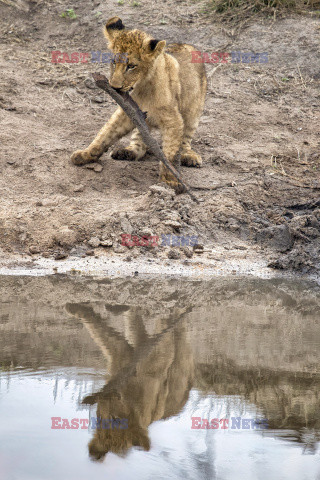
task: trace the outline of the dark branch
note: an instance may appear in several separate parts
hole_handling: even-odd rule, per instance
[[[111,87],[106,77],[98,73],[92,74],[97,86],[108,93],[119,105],[139,131],[145,144],[151,151],[166,167],[175,177],[179,183],[179,192],[187,192],[195,202],[199,203],[199,201],[192,193],[183,181],[180,174],[171,163],[169,163],[162,151],[158,143],[150,134],[149,129],[145,120],[146,118],[146,113],[142,112],[137,104],[127,92],[120,92]]]

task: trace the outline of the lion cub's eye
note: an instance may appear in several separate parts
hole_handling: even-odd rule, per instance
[[[137,65],[132,64],[128,64],[126,70],[131,70],[135,68],[136,68]]]

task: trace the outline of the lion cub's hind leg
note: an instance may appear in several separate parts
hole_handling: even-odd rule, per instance
[[[111,156],[113,159],[120,160],[130,160],[128,161],[140,160],[146,154],[147,148],[143,141],[141,136],[138,130],[134,129],[131,139],[130,143],[127,147],[123,148],[124,147],[117,148],[112,151]]]
[[[201,156],[194,151],[191,147],[191,142],[194,134],[198,126],[199,122],[199,117],[201,113],[199,106],[193,116],[191,111],[189,115],[184,115],[184,127],[182,143],[181,148],[181,165],[188,167],[198,167],[198,168],[202,166],[202,160]]]

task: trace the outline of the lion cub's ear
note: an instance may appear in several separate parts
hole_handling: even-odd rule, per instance
[[[166,41],[164,40],[150,39],[152,40],[148,40],[145,49],[148,56],[155,58],[161,53],[162,53],[166,45]]]
[[[113,40],[114,38],[119,32],[120,31],[125,29],[125,27],[122,22],[122,20],[118,17],[112,17],[106,23],[104,32],[106,37],[109,41]]]

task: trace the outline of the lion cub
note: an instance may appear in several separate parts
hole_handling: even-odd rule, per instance
[[[161,132],[164,153],[168,160],[173,163],[179,150],[181,154],[181,164],[188,167],[200,167],[202,163],[201,157],[191,149],[191,141],[199,122],[199,118],[203,109],[207,84],[204,66],[202,63],[191,63],[191,52],[195,49],[191,45],[183,44],[173,44],[166,46],[166,40],[155,40],[144,32],[137,30],[126,30],[119,17],[113,17],[107,22],[104,33],[109,42],[109,47],[114,54],[126,54],[127,63],[119,60],[111,65],[110,86],[123,91],[130,91],[132,97],[143,111],[147,112],[147,123],[150,128],[159,128]],[[112,158],[122,160],[138,160],[146,154],[146,147],[139,133],[123,110],[119,107],[104,126],[90,145],[84,150],[79,150],[73,153],[71,160],[76,165],[83,165],[97,160],[112,145],[125,135],[133,131],[130,144],[125,148],[116,149],[111,153]],[[160,165],[160,180],[166,182],[173,187],[177,187],[177,181],[161,162]]]

